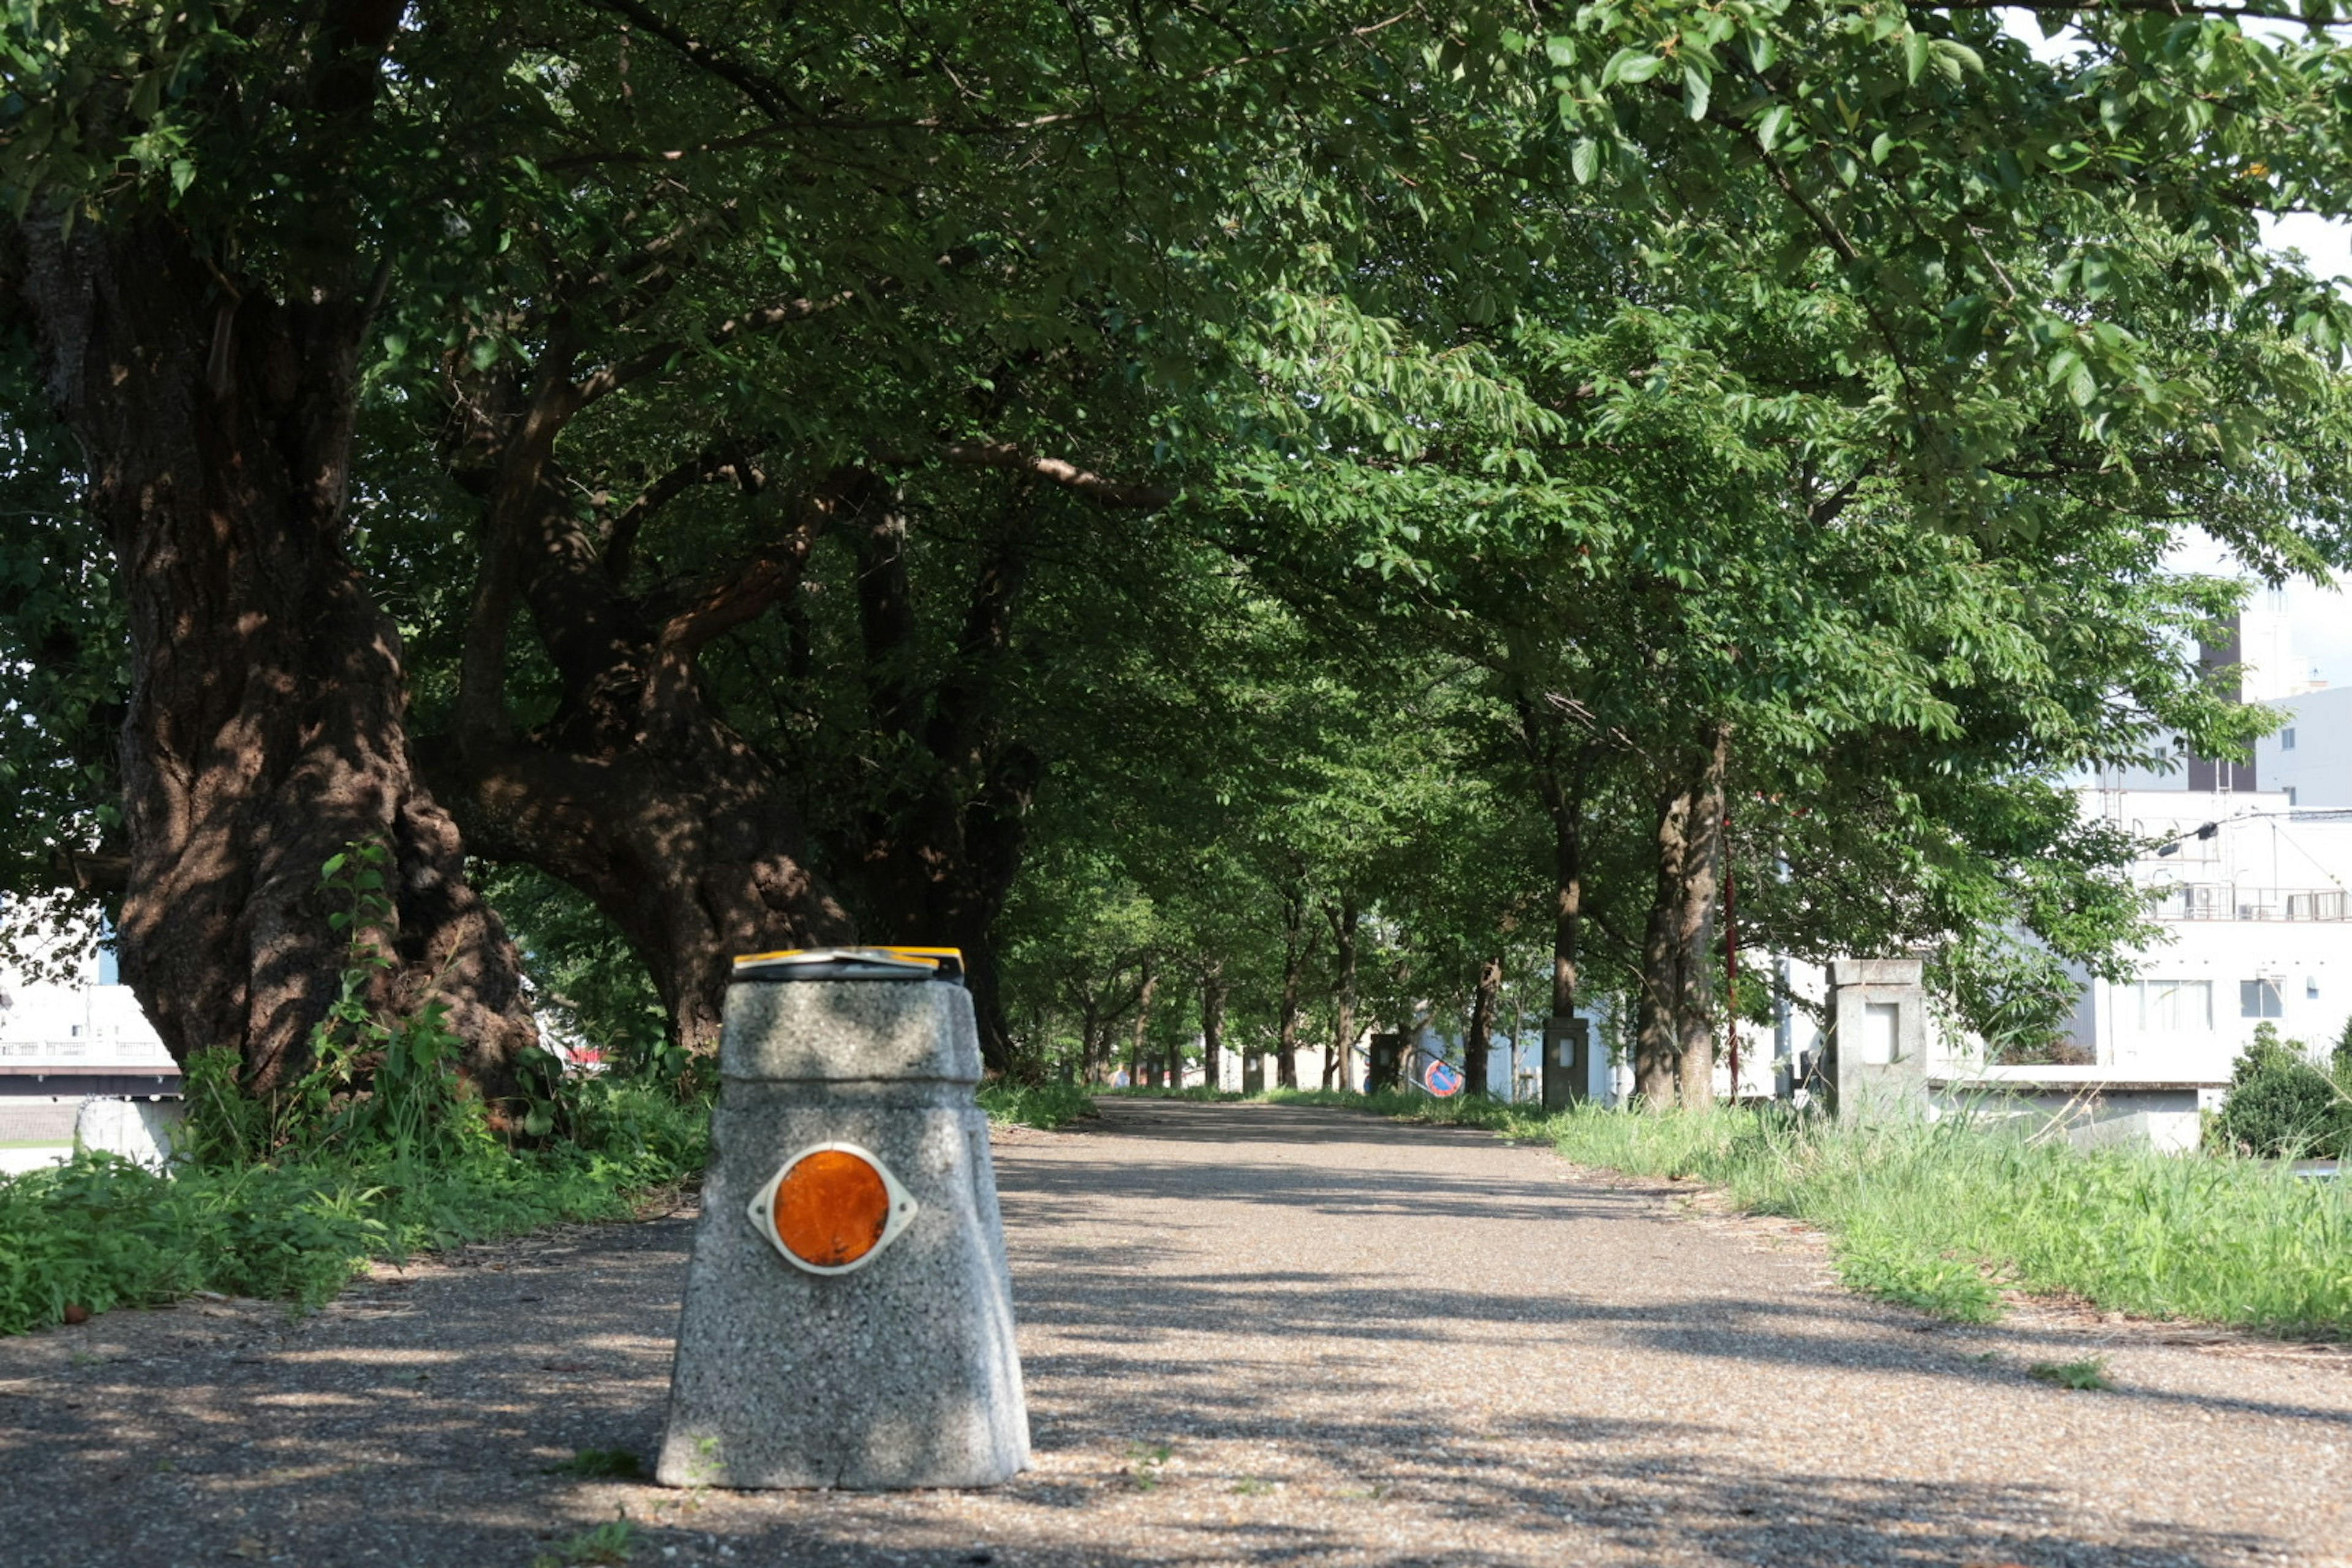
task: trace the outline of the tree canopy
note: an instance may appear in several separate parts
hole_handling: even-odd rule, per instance
[[[2047,1036],[2064,964],[2105,965],[2139,928],[2118,842],[2077,820],[2064,781],[2181,734],[2215,752],[2260,724],[2204,684],[2192,643],[2231,592],[2168,570],[2172,544],[2202,530],[2265,577],[2326,573],[2347,550],[2345,301],[2258,237],[2263,213],[2347,211],[2345,67],[2330,7],[2026,7],[2069,52],[2044,58],[1988,7],[1853,0],[1395,10],[1322,4],[764,5],[703,0],[184,7],[86,2],[12,8],[0,48],[0,285],[9,325],[0,658],[24,679],[0,717],[0,866],[13,906],[101,911],[173,1048],[236,1044],[257,1088],[289,1071],[337,985],[318,865],[349,841],[383,840],[395,862],[381,1005],[449,1004],[474,1076],[500,1094],[551,1008],[635,1059],[679,1064],[710,1048],[730,952],[856,937],[962,945],[994,1069],[1205,1048],[1351,1050],[1365,1027],[1612,1005],[1651,1099],[1706,1096],[1725,1013],[1717,927],[1734,885],[1747,942],[1797,956],[1928,947],[1953,1006],[1990,1038]]]

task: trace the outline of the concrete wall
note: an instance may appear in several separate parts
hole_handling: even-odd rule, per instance
[[[2257,742],[2256,770],[2263,788],[2291,795],[2291,804],[2298,807],[2352,808],[2352,686],[2275,699],[2267,704],[2283,714],[2286,729]]]

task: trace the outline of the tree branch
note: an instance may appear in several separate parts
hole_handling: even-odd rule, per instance
[[[845,304],[857,297],[856,290],[844,290],[822,300],[797,299],[756,310],[725,321],[701,341],[671,340],[589,374],[572,387],[573,414],[604,396],[664,368],[678,357],[699,351],[723,348],[753,333],[804,321]]]
[[[723,479],[731,480],[747,494],[756,494],[766,487],[767,476],[752,460],[753,448],[733,445],[707,448],[662,475],[610,521],[604,532],[603,558],[607,577],[617,585],[626,580],[635,542],[645,522],[657,510],[696,485]]]
[[[946,443],[936,454],[939,459],[951,465],[1023,473],[1071,490],[1108,507],[1154,510],[1171,503],[1179,492],[1176,488],[1117,480],[1084,468],[1064,459],[1038,455],[1005,442]],[[893,455],[885,460],[910,464],[921,459]]]

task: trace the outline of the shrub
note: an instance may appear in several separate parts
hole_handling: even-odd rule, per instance
[[[2273,1026],[2263,1022],[2233,1068],[2230,1087],[2209,1131],[2209,1142],[2218,1149],[2260,1157],[2352,1157],[2352,1097],[2345,1084],[2313,1064],[2301,1043],[2282,1039]]]

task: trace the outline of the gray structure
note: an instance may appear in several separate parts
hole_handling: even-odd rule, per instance
[[[1839,959],[1829,965],[1831,1030],[1822,1079],[1832,1105],[1840,1116],[1873,1120],[1928,1117],[1928,1024],[1920,959]]]
[[[841,980],[784,983],[740,981],[729,991],[720,1050],[721,1090],[713,1122],[713,1148],[687,1287],[658,1480],[681,1487],[883,1489],[981,1486],[1003,1481],[1028,1465],[1029,1439],[986,1121],[971,1098],[981,1062],[968,992],[940,981]],[[918,1205],[905,1230],[856,1271],[823,1275],[792,1265],[746,1212],[751,1200],[799,1151],[839,1142],[871,1151]]]
[[[1557,1112],[1590,1098],[1591,1070],[1591,1023],[1584,1018],[1554,1015],[1546,1021],[1541,1068],[1541,1108],[1547,1112]]]

